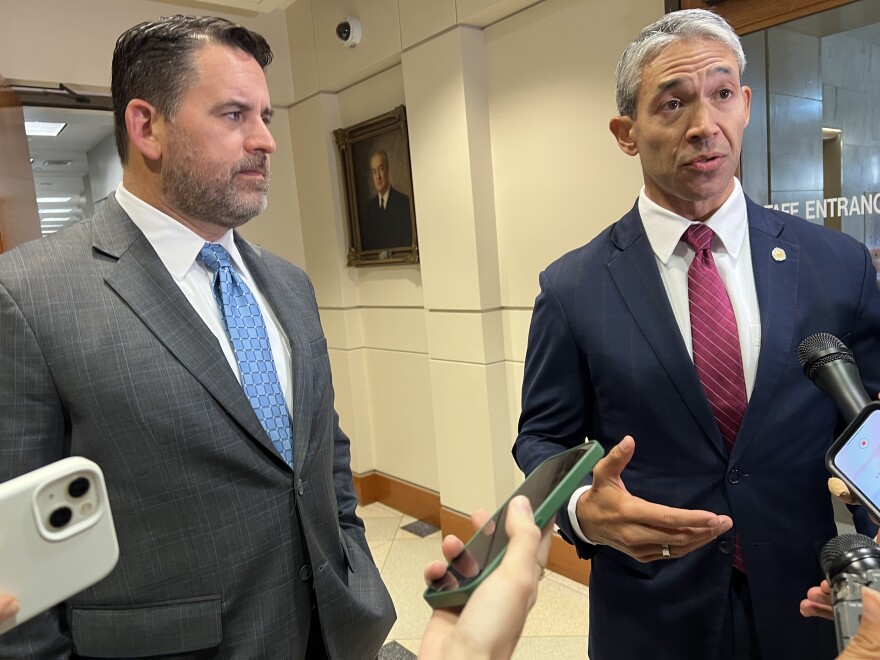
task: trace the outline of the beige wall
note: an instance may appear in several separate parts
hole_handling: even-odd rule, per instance
[[[274,160],[270,209],[248,230],[251,237],[305,267],[314,281],[330,349],[338,411],[352,442],[352,468],[359,473],[374,469],[439,492],[444,505],[460,511],[496,506],[521,478],[509,454],[515,436],[527,332],[539,271],[560,254],[586,242],[631,207],[642,181],[637,162],[619,152],[606,126],[613,110],[613,72],[618,54],[641,26],[663,14],[663,0],[296,0],[286,11],[237,19],[267,35],[278,56],[268,78],[277,114],[272,127],[280,148]],[[348,241],[341,170],[332,131],[386,112],[401,103],[407,107],[421,263],[415,266],[346,268]],[[110,53],[117,34],[136,21],[189,8],[144,0],[32,1],[26,4],[0,0],[0,72],[15,80],[108,86]],[[364,29],[361,45],[351,50],[340,45],[332,29],[345,16],[358,16]],[[53,52],[32,53],[28,36],[42,29]]]
[[[314,280],[331,350],[340,416],[353,441],[353,468],[361,473],[373,469],[439,491],[444,505],[460,511],[496,505],[521,478],[509,454],[517,424],[526,340],[539,271],[562,253],[583,244],[631,207],[642,181],[638,163],[619,152],[606,125],[614,112],[613,73],[619,53],[640,27],[663,14],[662,0],[553,0],[522,2],[431,0],[369,1],[299,0],[287,10],[296,98],[290,113],[307,269]],[[383,113],[402,103],[407,107],[421,262],[418,266],[346,268],[347,240],[341,170],[331,131]],[[358,16],[363,26],[363,42],[355,49],[344,48],[335,38],[332,27],[344,16]]]

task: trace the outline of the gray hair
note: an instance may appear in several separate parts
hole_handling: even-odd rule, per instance
[[[663,49],[679,41],[697,39],[707,39],[728,47],[734,54],[738,62],[740,79],[745,70],[746,60],[739,37],[725,19],[710,11],[702,9],[692,9],[672,12],[666,15],[656,22],[644,28],[638,36],[625,50],[617,66],[616,73],[616,98],[618,115],[635,118],[637,100],[643,67],[658,56]]]
[[[383,160],[387,168],[389,168],[389,163],[387,154],[385,150],[381,148],[378,148],[371,153],[370,158],[370,162],[376,156],[380,156]]]

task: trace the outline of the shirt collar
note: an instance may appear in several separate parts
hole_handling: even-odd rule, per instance
[[[650,244],[657,258],[666,265],[681,240],[682,235],[689,225],[696,224],[660,206],[648,198],[643,185],[639,195],[638,208]],[[713,230],[723,249],[735,262],[743,246],[748,224],[745,197],[738,179],[734,177],[735,187],[725,203],[704,223]]]
[[[206,241],[186,226],[132,194],[120,182],[116,192],[116,198],[122,208],[141,231],[149,242],[170,274],[178,281],[182,281],[191,268],[194,267],[196,258]],[[223,246],[229,254],[236,269],[244,274],[248,273],[234,239],[233,232],[230,228],[219,240],[213,242]]]

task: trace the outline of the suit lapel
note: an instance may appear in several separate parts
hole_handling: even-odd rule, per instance
[[[655,258],[636,207],[617,223],[612,231],[611,240],[612,245],[607,268],[629,311],[673,385],[715,449],[724,457],[727,452],[676,321],[658,270]]]
[[[754,389],[733,452],[734,459],[742,454],[757,434],[770,408],[768,403],[774,400],[773,395],[790,355],[796,315],[795,311],[798,295],[799,245],[782,239],[784,225],[776,216],[757,205],[747,198],[751,257],[761,322],[761,345]],[[773,250],[780,247],[784,252],[785,259],[773,258]]]
[[[261,247],[247,243],[236,233],[236,243],[260,291],[273,311],[289,342],[291,355],[291,426],[293,433],[294,459],[294,472],[299,473],[302,468],[309,449],[309,442],[311,435],[311,380],[310,349],[301,330],[301,319],[305,310],[301,310],[303,302],[301,297],[294,294],[293,289],[282,282],[277,273],[273,274],[262,257]]]
[[[105,276],[105,281],[129,306],[153,334],[205,388],[211,395],[254,439],[265,447],[283,463],[263,429],[214,336],[190,304],[162,263],[149,242],[111,195],[102,211],[93,221],[93,249],[118,260]]]

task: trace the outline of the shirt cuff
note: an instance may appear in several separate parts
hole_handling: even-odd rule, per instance
[[[577,516],[577,503],[581,495],[590,489],[592,485],[588,485],[579,488],[574,492],[569,501],[567,509],[569,521],[575,534],[580,540],[592,545],[599,545],[586,537],[581,529]]]

